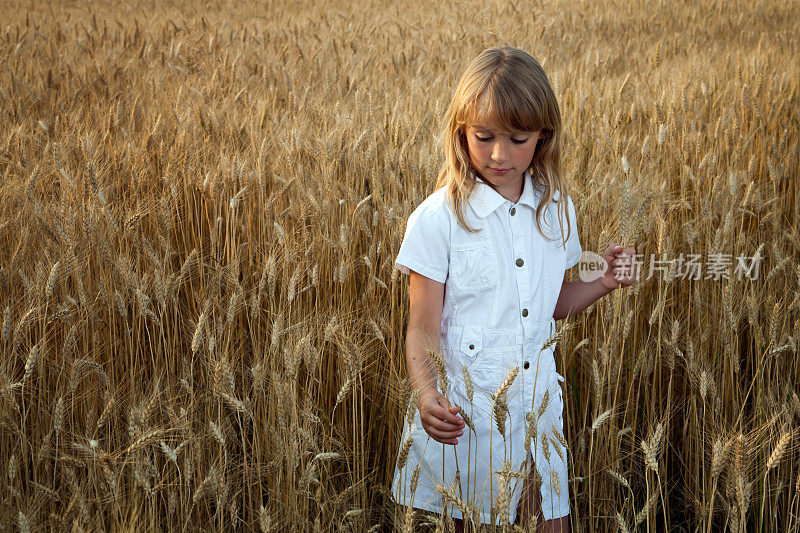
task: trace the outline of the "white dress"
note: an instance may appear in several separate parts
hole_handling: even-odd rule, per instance
[[[579,262],[582,251],[578,236],[576,214],[571,198],[567,196],[571,234],[565,245],[561,239],[555,201],[550,202],[541,219],[542,230],[556,241],[548,241],[537,231],[535,212],[541,193],[526,170],[523,193],[515,205],[480,180],[464,209],[469,226],[482,229],[476,235],[459,226],[446,201],[446,186],[439,189],[426,198],[409,217],[395,266],[407,275],[410,269],[445,285],[440,347],[446,363],[449,400],[471,417],[476,431],[466,426],[456,445],[444,445],[426,434],[417,409],[412,423],[405,419],[399,450],[412,438],[407,458],[402,468],[395,467],[392,490],[397,503],[442,514],[443,498],[434,483],[450,487],[466,508],[474,507],[481,523],[491,523],[491,508],[500,500],[509,505],[495,516],[495,524],[515,522],[517,504],[522,492],[524,477],[509,477],[496,473],[509,467],[525,476],[533,462],[542,478],[542,510],[545,520],[569,514],[566,447],[564,448],[561,385],[564,379],[556,370],[553,345],[542,351],[542,346],[555,332],[554,310],[566,270]],[[520,369],[505,397],[508,408],[495,410],[504,415],[504,435],[499,430],[492,397],[513,367]],[[462,365],[466,365],[471,378],[474,397],[469,401]],[[447,503],[451,517],[463,518],[459,504]],[[412,499],[411,484],[418,464],[417,486]],[[548,401],[539,416],[539,411],[547,390]],[[528,441],[530,453],[526,448],[526,433],[537,435]],[[535,430],[529,433],[529,420],[535,421]],[[454,483],[458,469],[461,487]],[[502,478],[506,480],[507,491],[503,495]]]

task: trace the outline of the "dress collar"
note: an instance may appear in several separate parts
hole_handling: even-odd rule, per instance
[[[474,190],[468,201],[469,204],[480,218],[484,218],[508,200],[501,195],[488,185],[484,181],[480,176],[477,176],[476,183]],[[541,187],[534,187],[532,181],[529,171],[525,170],[523,177],[524,181],[523,186],[523,191],[517,203],[523,203],[534,209],[537,207]],[[553,201],[557,201],[559,197],[559,192],[557,189],[554,194]]]

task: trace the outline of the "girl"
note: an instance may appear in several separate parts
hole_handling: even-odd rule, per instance
[[[398,504],[440,513],[447,510],[461,532],[465,521],[472,523],[521,523],[520,515],[530,516],[535,475],[541,476],[540,528],[568,531],[569,499],[565,440],[563,436],[561,381],[553,355],[555,344],[546,342],[555,332],[555,320],[580,311],[621,285],[633,284],[633,275],[619,269],[636,251],[613,244],[604,252],[605,270],[591,281],[564,282],[565,271],[578,263],[581,253],[575,209],[561,169],[561,117],[555,95],[538,61],[519,49],[504,47],[484,50],[468,67],[458,85],[446,116],[442,139],[446,157],[434,191],[410,215],[395,266],[410,277],[410,313],[406,341],[406,363],[415,393],[408,405],[392,488]]]

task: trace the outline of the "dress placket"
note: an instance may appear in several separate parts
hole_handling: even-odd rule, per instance
[[[525,241],[527,234],[524,230],[523,225],[522,206],[513,205],[508,211],[508,217],[511,230],[511,240],[515,266],[514,270],[519,300],[519,310],[525,338],[529,337],[530,327],[525,325],[535,318],[531,313],[532,295],[529,270],[531,266],[527,256]]]

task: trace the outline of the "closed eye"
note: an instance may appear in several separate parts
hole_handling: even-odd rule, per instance
[[[523,140],[517,139],[510,139],[516,144],[520,144],[520,145],[525,143],[529,140],[527,139],[521,139]],[[476,136],[477,139],[482,142],[487,142],[491,140],[492,139],[491,135],[490,137],[482,137]]]

